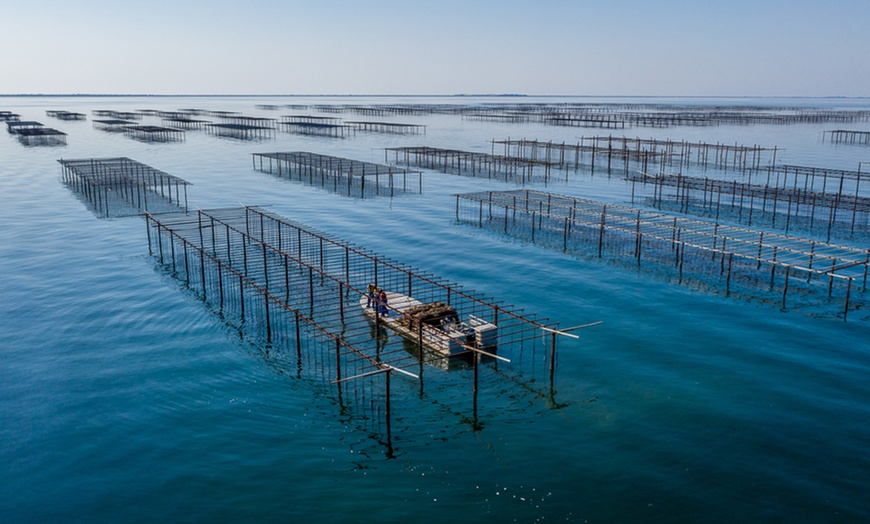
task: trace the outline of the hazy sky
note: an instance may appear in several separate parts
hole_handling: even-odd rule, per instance
[[[418,94],[507,93],[591,95],[806,96],[870,96],[870,0],[332,0],[236,0],[0,0],[0,94],[38,93],[265,94]]]

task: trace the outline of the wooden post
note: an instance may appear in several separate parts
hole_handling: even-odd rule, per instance
[[[478,395],[479,373],[480,354],[475,351],[473,357],[473,423],[476,430],[478,426]]]
[[[640,231],[640,210],[637,214],[636,225],[636,249],[637,265],[640,266],[642,245],[642,234]]]
[[[295,317],[295,333],[296,345],[297,357],[301,362],[301,348],[300,325],[300,320],[298,312],[294,311]]]
[[[786,265],[785,268],[785,273],[783,289],[782,308],[785,309],[786,307],[786,298],[788,287],[789,278],[790,270],[790,266]]]
[[[340,315],[340,318],[343,324],[345,320],[344,309],[344,297],[343,290],[342,286],[340,282],[338,282],[338,295]]]
[[[387,437],[387,445],[391,450],[391,377],[391,371],[387,370],[385,373],[385,421]]]
[[[681,242],[678,248],[679,254],[680,252],[679,259],[679,283],[682,283],[683,270],[683,266],[684,256],[686,244]]]
[[[728,264],[726,280],[726,295],[730,295],[730,291],[731,271],[732,267],[733,253],[729,253],[728,260]]]
[[[337,337],[335,340],[335,351],[336,373],[336,381],[341,380],[341,354],[340,356],[341,340]],[[341,390],[341,386],[339,384],[339,391]]]
[[[598,254],[599,258],[603,257],[602,256],[603,242],[603,237],[604,233],[606,216],[606,205],[604,205],[602,211],[599,231]]]
[[[552,385],[554,380],[555,370],[556,346],[556,333],[552,331],[551,336],[550,358],[549,369],[549,378]]]
[[[852,277],[847,280],[847,288],[845,301],[844,308],[844,322],[846,321],[849,305],[850,296],[852,281]]]
[[[244,285],[243,278],[240,274],[239,279],[240,305],[240,312],[241,320],[244,320],[245,316],[245,310],[244,289]]]

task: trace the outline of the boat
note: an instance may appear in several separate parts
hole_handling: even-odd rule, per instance
[[[371,306],[368,295],[361,296],[359,303],[365,314],[371,321],[377,318],[387,327],[411,342],[419,344],[422,340],[423,347],[431,350],[441,356],[448,357],[466,354],[473,349],[478,349],[492,353],[496,351],[498,334],[497,326],[483,319],[469,314],[465,321],[461,321],[455,309],[441,302],[423,303],[409,296],[393,292],[387,292],[387,307],[386,314],[377,310],[377,298]]]

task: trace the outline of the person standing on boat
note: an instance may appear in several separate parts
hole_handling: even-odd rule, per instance
[[[381,316],[386,317],[388,316],[388,310],[387,306],[388,300],[386,292],[383,290],[381,290],[378,299],[378,311]]]
[[[373,283],[369,283],[366,289],[367,293],[367,307],[376,307],[378,287]]]

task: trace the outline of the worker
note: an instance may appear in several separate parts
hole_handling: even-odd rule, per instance
[[[367,306],[365,307],[370,307],[374,308],[376,304],[377,300],[377,296],[378,288],[374,283],[369,283],[366,289],[367,295]]]
[[[381,290],[378,299],[379,307],[378,311],[380,315],[384,317],[388,317],[388,306],[387,308],[388,300],[387,293],[383,290]]]

